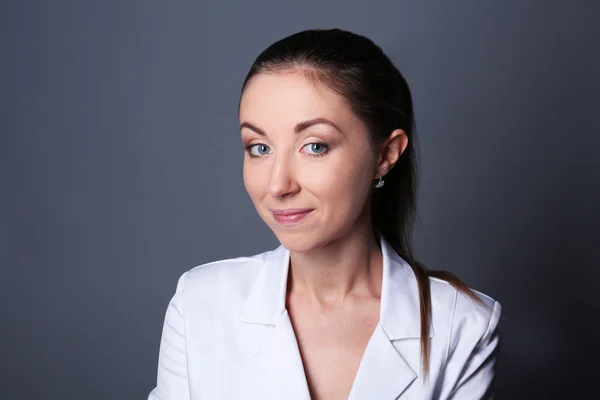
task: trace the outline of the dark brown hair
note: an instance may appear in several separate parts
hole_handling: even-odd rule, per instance
[[[242,92],[253,77],[261,73],[274,73],[292,70],[300,71],[311,80],[325,85],[345,98],[353,111],[367,126],[374,144],[382,143],[396,129],[403,129],[409,138],[407,147],[394,167],[386,174],[384,186],[372,192],[371,209],[373,228],[379,231],[402,258],[410,264],[418,282],[420,301],[421,333],[421,355],[423,372],[426,378],[429,364],[429,331],[431,310],[430,277],[445,280],[477,302],[482,304],[481,300],[462,282],[450,272],[430,270],[415,260],[412,248],[412,233],[416,212],[417,162],[417,141],[411,92],[405,79],[379,46],[366,37],[339,29],[316,29],[295,33],[272,44],[256,58],[243,84]]]

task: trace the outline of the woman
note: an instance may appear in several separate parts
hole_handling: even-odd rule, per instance
[[[501,306],[488,296],[472,291],[449,273],[430,271],[413,259],[410,237],[416,202],[416,142],[411,95],[406,82],[383,51],[369,39],[349,32],[336,29],[299,32],[269,46],[255,61],[243,85],[239,108],[244,155],[244,185],[258,213],[279,239],[281,247],[255,256],[223,260],[196,267],[182,275],[166,313],[160,348],[157,384],[148,399],[370,399],[478,399],[490,397],[498,342],[497,326]]]

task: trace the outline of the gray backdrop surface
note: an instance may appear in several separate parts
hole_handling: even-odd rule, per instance
[[[271,42],[302,29],[339,27],[369,36],[389,54],[412,86],[422,157],[419,228],[416,233],[417,255],[428,267],[456,272],[467,284],[498,299],[503,304],[502,343],[497,383],[498,399],[583,398],[584,390],[593,389],[599,372],[595,342],[600,335],[598,317],[600,166],[598,127],[600,7],[592,1],[341,1],[57,1],[3,1],[0,6],[0,244],[0,391],[2,399],[144,399],[155,383],[159,340],[165,310],[180,273],[201,263],[265,251],[279,244],[256,214],[241,181],[242,148],[236,110],[241,83],[253,59]]]

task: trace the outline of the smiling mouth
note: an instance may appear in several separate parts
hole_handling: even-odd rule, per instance
[[[311,209],[288,209],[286,210],[273,210],[271,211],[275,220],[279,223],[287,226],[294,225],[298,223],[307,217],[313,210]]]

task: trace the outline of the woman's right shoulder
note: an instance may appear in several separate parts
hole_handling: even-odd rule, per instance
[[[200,300],[199,297],[206,299],[208,298],[213,299],[217,298],[225,292],[242,294],[249,291],[254,283],[265,260],[272,251],[267,251],[255,255],[216,260],[198,265],[182,273],[178,279],[176,291],[177,295],[181,298],[187,298],[191,297],[195,300]]]

